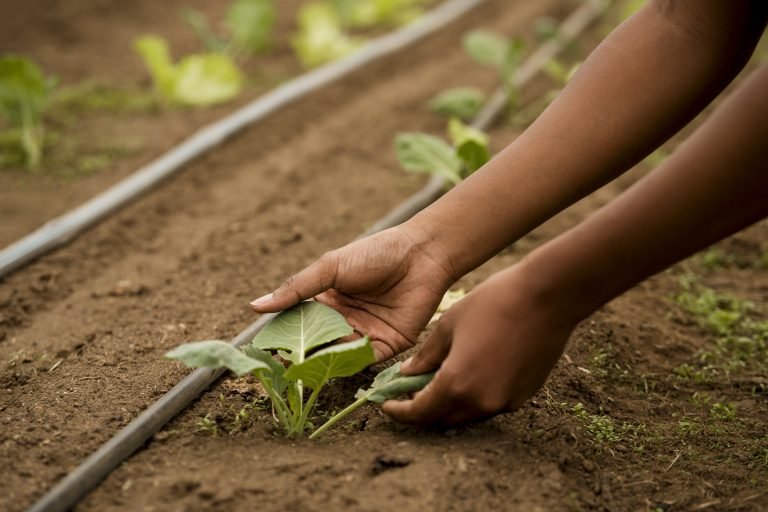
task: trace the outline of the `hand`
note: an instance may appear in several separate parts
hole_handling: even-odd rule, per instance
[[[402,365],[402,373],[409,375],[421,374],[439,368],[433,380],[410,400],[384,402],[383,411],[399,422],[423,425],[437,424],[447,426],[485,419],[500,413],[517,409],[541,387],[561,354],[576,321],[563,314],[532,287],[521,264],[492,276],[445,313],[419,352]]]
[[[371,236],[325,254],[317,261],[289,279],[274,292],[251,303],[254,310],[261,313],[281,311],[301,301],[312,297],[338,310],[356,331],[371,338],[378,361],[387,359],[413,346],[437,307],[445,292],[455,280],[450,271],[450,262],[440,256],[415,229],[403,225]]]

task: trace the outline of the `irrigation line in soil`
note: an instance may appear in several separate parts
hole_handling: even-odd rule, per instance
[[[350,56],[297,77],[271,91],[224,118],[201,129],[177,146],[87,202],[65,214],[50,221],[32,233],[0,251],[0,278],[53,249],[66,244],[81,233],[123,207],[178,171],[186,164],[220,144],[231,136],[252,124],[261,120],[283,107],[376,60],[399,51],[451,23],[485,0],[448,0],[408,26],[372,41]]]
[[[110,472],[142,446],[158,431],[219,378],[227,370],[197,369],[191,373],[114,436],[59,482],[44,496],[30,508],[27,512],[62,512],[72,509],[89,492],[108,476]],[[605,9],[605,3],[599,0],[586,3],[573,12],[560,26],[559,38],[542,45],[519,67],[513,79],[515,87],[522,87],[541,70],[544,65],[561,51],[566,44],[584,30]],[[402,223],[435,200],[445,188],[445,180],[435,176],[424,187],[391,211],[357,238],[361,238]],[[479,129],[488,129],[496,118],[505,110],[507,103],[503,91],[497,91],[471,124]],[[253,338],[276,314],[264,314],[235,337],[230,343],[236,347],[241,347]]]

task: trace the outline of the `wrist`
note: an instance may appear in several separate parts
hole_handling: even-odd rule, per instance
[[[414,264],[430,266],[434,268],[443,286],[446,290],[464,275],[456,267],[450,252],[440,240],[436,231],[412,220],[400,225],[396,228],[408,243],[410,256]]]

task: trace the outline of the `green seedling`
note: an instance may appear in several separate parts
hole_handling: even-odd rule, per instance
[[[395,148],[397,157],[403,168],[410,172],[425,173],[443,177],[454,186],[481,167],[489,160],[488,139],[487,135],[481,131],[465,124],[457,118],[453,118],[449,121],[448,132],[451,144],[438,137],[429,134],[413,132],[399,134],[395,140]]]
[[[46,78],[38,66],[29,59],[18,56],[5,56],[0,59],[0,114],[16,133],[14,136],[24,153],[27,169],[38,169],[42,159],[44,134],[42,116],[55,84],[55,80],[51,78]]]
[[[276,20],[276,12],[274,0],[235,0],[231,5],[226,14],[226,23],[227,35],[222,38],[211,29],[207,16],[195,9],[185,9],[182,14],[184,21],[192,28],[208,51],[223,53],[235,58],[244,53],[257,54],[269,49],[271,45],[273,31]]]
[[[486,99],[485,93],[479,89],[472,87],[456,87],[444,91],[438,94],[429,101],[429,109],[434,112],[450,118],[455,117],[464,121],[468,121],[475,117],[482,107]]]
[[[336,310],[317,302],[303,302],[279,315],[266,325],[242,351],[225,342],[216,340],[185,344],[167,353],[166,358],[179,360],[192,367],[227,368],[239,375],[251,373],[259,380],[269,396],[276,419],[289,436],[301,435],[309,428],[318,398],[325,385],[334,378],[351,376],[376,362],[368,337],[340,344],[330,344],[334,340],[352,334],[353,330]],[[352,410],[348,408],[332,418],[313,435],[318,435]],[[277,353],[287,366],[273,357],[272,350]],[[307,390],[312,390],[307,398]]]
[[[335,10],[343,26],[351,28],[371,28],[383,26],[397,26],[410,22],[423,14],[423,5],[428,3],[424,0],[330,0],[330,3]]]
[[[514,109],[518,105],[519,85],[515,80],[515,72],[521,60],[524,49],[524,45],[521,40],[506,37],[487,30],[477,30],[469,33],[464,37],[463,46],[471,58],[482,65],[496,69],[499,73],[507,98],[509,108]]]
[[[172,62],[167,43],[164,39],[156,36],[142,36],[135,41],[136,50],[142,58],[152,77],[156,90],[166,102],[194,106],[204,106],[224,102],[234,98],[240,93],[243,80],[242,74],[230,57],[219,53],[196,54],[185,57],[175,64]]]
[[[336,414],[308,437],[313,438],[319,435],[344,417],[368,402],[380,404],[387,400],[393,399],[399,396],[420,390],[432,380],[435,372],[414,376],[403,376],[400,371],[400,363],[397,363],[378,374],[368,390],[359,389],[355,396],[356,401]]]
[[[298,14],[298,31],[291,40],[292,45],[302,65],[307,68],[311,68],[342,58],[356,51],[363,43],[362,39],[350,36],[343,31],[341,22],[336,12],[332,6],[324,2],[308,2],[301,7]]]

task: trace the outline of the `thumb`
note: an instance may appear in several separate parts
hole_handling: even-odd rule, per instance
[[[406,360],[401,366],[401,371],[403,375],[417,375],[429,372],[439,368],[449,352],[452,339],[452,329],[446,321],[440,321],[433,332],[429,336],[421,348],[418,353]]]
[[[334,252],[329,252],[300,272],[288,278],[281,286],[271,293],[254,300],[250,304],[255,311],[261,313],[282,311],[302,301],[315,296],[333,287],[336,279],[338,264],[338,259]]]

